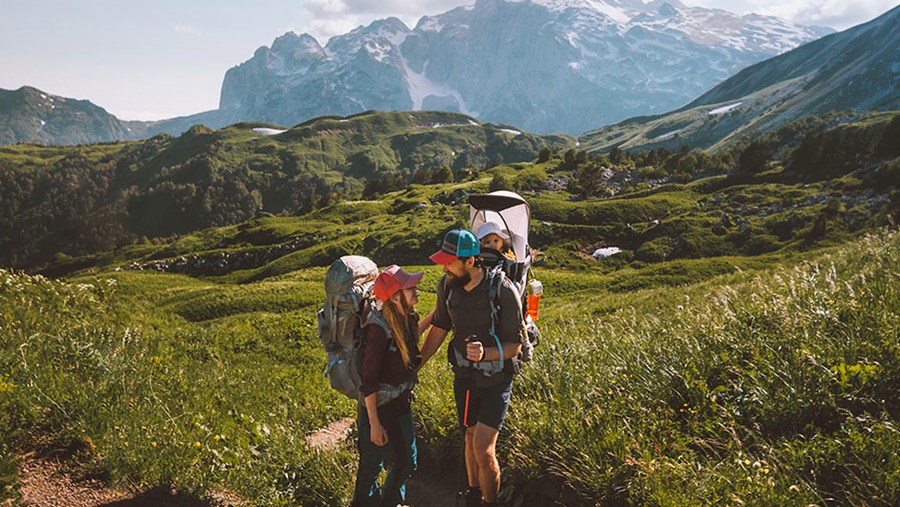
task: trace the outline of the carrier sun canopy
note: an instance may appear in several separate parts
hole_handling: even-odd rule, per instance
[[[501,190],[485,194],[472,194],[467,198],[470,205],[470,228],[474,231],[482,224],[486,222],[494,222],[510,233],[512,250],[520,263],[526,258],[526,250],[530,220],[530,208],[527,202],[518,194],[510,191]]]

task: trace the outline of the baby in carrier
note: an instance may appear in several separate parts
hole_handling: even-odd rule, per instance
[[[476,233],[482,248],[488,248],[497,251],[513,262],[517,261],[515,255],[511,248],[509,234],[505,231],[497,224],[493,222],[485,222],[478,227]]]

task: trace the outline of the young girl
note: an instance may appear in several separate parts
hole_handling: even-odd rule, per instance
[[[417,338],[431,323],[431,313],[420,321],[414,307],[418,301],[418,284],[423,276],[422,272],[411,274],[396,265],[392,265],[379,274],[374,283],[373,293],[381,303],[381,308],[374,308],[364,326],[365,345],[361,376],[362,402],[359,406],[358,427],[359,468],[356,481],[354,506],[394,506],[405,503],[405,483],[416,468],[416,444],[410,403],[412,388],[417,380],[415,372],[421,361]],[[388,446],[394,454],[394,463],[381,488],[377,482]]]
[[[497,224],[493,222],[486,222],[477,227],[476,235],[480,242],[482,248],[489,248],[497,251],[509,259],[515,261],[515,255],[512,250],[509,242],[510,236]]]

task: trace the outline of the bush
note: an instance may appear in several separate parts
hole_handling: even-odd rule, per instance
[[[500,190],[513,190],[514,187],[507,176],[501,172],[497,172],[493,177],[490,182],[489,187],[489,191],[492,192]]]
[[[771,160],[772,156],[772,149],[767,143],[756,141],[746,147],[740,154],[737,168],[739,173],[746,174],[755,174],[763,171],[767,169],[768,164]]]
[[[517,192],[538,192],[544,189],[545,181],[546,180],[545,176],[540,173],[533,171],[526,171],[517,175],[513,181],[513,186]]]
[[[634,253],[634,258],[641,261],[654,263],[666,260],[673,250],[673,247],[671,239],[664,237],[643,243]]]

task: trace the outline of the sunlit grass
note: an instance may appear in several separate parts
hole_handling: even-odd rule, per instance
[[[898,360],[900,235],[884,233],[825,251],[754,258],[723,258],[663,263],[640,269],[596,270],[538,269],[547,290],[541,308],[542,343],[518,380],[500,445],[505,495],[543,502],[679,505],[739,503],[790,505],[816,503],[891,505],[898,501]],[[68,447],[91,441],[93,467],[144,485],[171,484],[199,494],[221,484],[262,505],[331,505],[349,502],[356,457],[351,441],[334,450],[313,451],[304,436],[331,421],[354,416],[354,404],[328,388],[321,371],[325,356],[318,344],[314,314],[321,302],[324,267],[291,270],[253,283],[233,284],[159,273],[109,272],[61,282],[5,271],[0,272],[0,408],[0,484],[12,482],[11,450],[39,446]],[[441,353],[424,370],[414,406],[424,460],[452,468],[459,442],[451,400],[449,369]],[[420,311],[434,306],[439,267],[406,265],[426,271]]]

